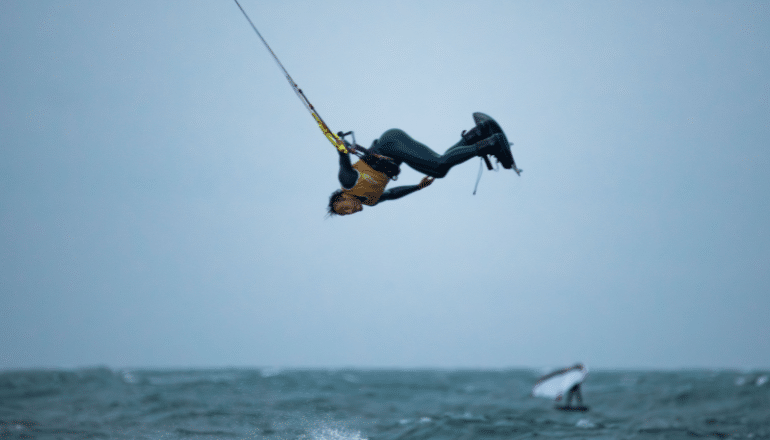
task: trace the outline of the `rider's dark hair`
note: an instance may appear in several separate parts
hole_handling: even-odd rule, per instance
[[[339,201],[343,194],[343,190],[339,189],[333,192],[330,196],[329,203],[327,209],[327,216],[339,215],[334,209],[334,205]]]

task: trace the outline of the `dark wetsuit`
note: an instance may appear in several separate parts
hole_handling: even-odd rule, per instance
[[[413,139],[403,131],[398,129],[391,129],[382,134],[380,138],[374,141],[370,149],[363,149],[371,153],[383,155],[393,159],[399,165],[405,163],[417,171],[435,178],[443,178],[452,167],[465,161],[477,155],[476,146],[468,145],[462,140],[447,150],[444,154],[440,155],[425,145]],[[340,163],[339,180],[344,188],[351,188],[355,185],[358,178],[358,173],[352,166],[348,154],[340,154]],[[397,199],[418,190],[419,185],[407,185],[386,190],[380,197],[379,201]]]
[[[582,401],[581,386],[580,382],[569,389],[567,396],[565,400],[565,407],[571,407],[571,403],[574,397],[576,398],[578,406],[582,406]]]

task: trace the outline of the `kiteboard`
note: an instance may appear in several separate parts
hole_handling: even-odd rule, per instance
[[[555,409],[563,411],[567,411],[582,412],[588,411],[590,409],[586,406],[556,406]]]
[[[511,145],[508,140],[505,134],[500,126],[494,119],[484,113],[478,112],[473,113],[473,118],[476,125],[480,125],[485,122],[490,124],[493,128],[493,133],[498,133],[503,136],[505,145]],[[511,167],[505,167],[508,168],[512,168],[519,176],[522,170],[517,167],[511,151],[508,152],[509,159],[511,163]],[[487,159],[485,159],[490,170],[492,169],[491,164]]]

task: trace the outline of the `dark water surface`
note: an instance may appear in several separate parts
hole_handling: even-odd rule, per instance
[[[770,385],[767,372],[709,371],[591,371],[583,387],[584,401],[592,408],[586,413],[571,413],[554,410],[552,401],[528,397],[530,388],[542,371],[518,370],[483,371],[447,370],[256,370],[234,369],[207,370],[132,370],[88,369],[68,371],[0,371],[0,439],[296,439],[319,440],[584,438],[589,439],[617,439],[770,438]]]

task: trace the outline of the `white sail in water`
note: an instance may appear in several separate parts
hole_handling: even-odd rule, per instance
[[[555,399],[560,400],[566,392],[575,385],[583,382],[588,372],[587,368],[580,364],[578,365],[549,374],[539,379],[532,389],[532,396]]]

